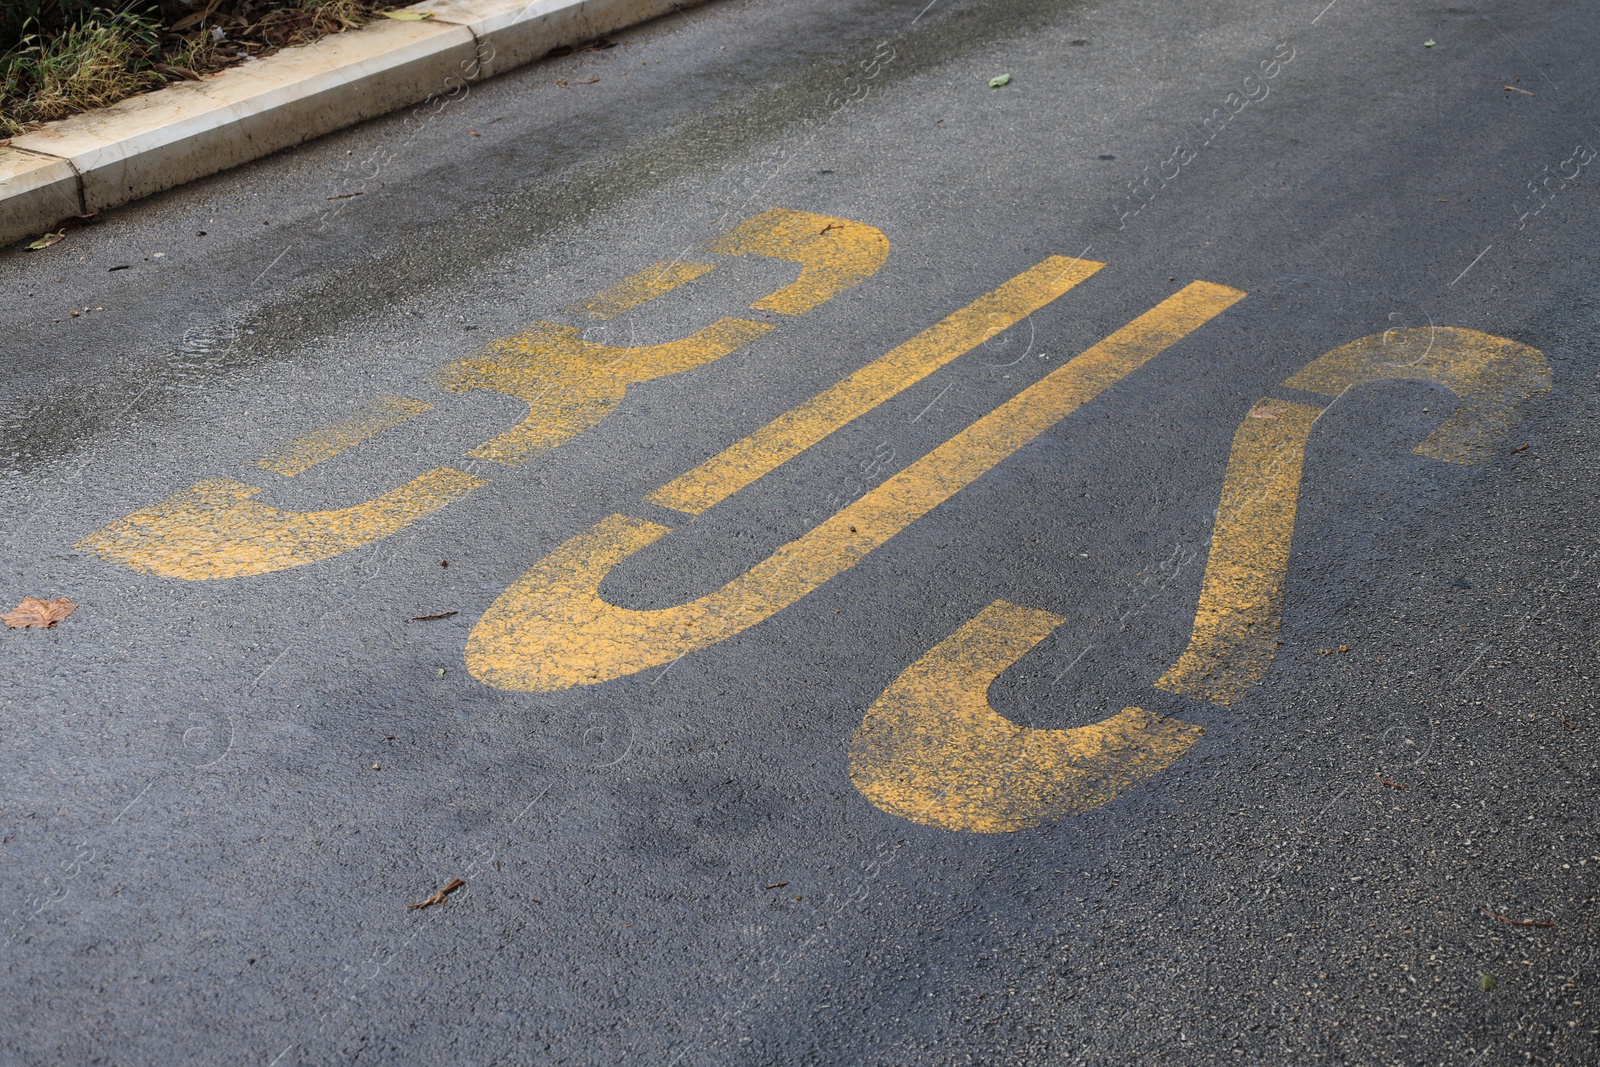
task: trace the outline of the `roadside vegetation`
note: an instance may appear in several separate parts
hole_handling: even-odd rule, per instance
[[[131,0],[114,4],[75,0],[0,0],[0,137],[12,136],[37,124],[109,104],[177,79],[191,79],[365,23],[378,11],[397,5],[369,0]]]

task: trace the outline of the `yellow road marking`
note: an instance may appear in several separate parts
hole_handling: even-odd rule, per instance
[[[627,385],[695,368],[725,356],[774,328],[769,324],[726,317],[682,340],[649,346],[617,347],[584,341],[577,329],[543,322],[519,334],[490,343],[479,356],[451,363],[439,371],[438,384],[447,391],[496,390],[527,403],[530,412],[521,423],[467,453],[470,457],[519,466],[542,451],[561,445],[608,415],[625,396]]]
[[[79,541],[78,547],[141,570],[190,580],[265,573],[333,556],[388,536],[486,482],[451,468],[439,468],[365,504],[329,511],[291,513],[249,501],[260,489],[224,479],[205,482],[126,517]],[[439,370],[436,383],[448,391],[492,390],[512,396],[528,404],[528,415],[516,426],[469,452],[469,456],[515,466],[572,438],[614,411],[630,384],[695,368],[725,356],[774,328],[770,324],[725,317],[685,339],[656,345],[619,347],[587,342],[575,328],[541,322],[517,335],[491,343],[475,357],[452,362]],[[751,306],[796,315],[871,276],[884,262],[890,246],[880,230],[851,220],[776,209],[750,219],[713,242],[713,250],[732,255],[759,254],[799,262],[799,279]],[[367,414],[279,445],[256,460],[257,465],[289,478],[431,408],[430,404],[391,396],[378,401]],[[715,269],[704,262],[662,262],[569,309],[603,320],[625,312]]]
[[[817,395],[647,497],[649,502],[691,514],[701,513],[997,333],[1058,298],[1103,267],[1103,263],[1052,256]]]
[[[779,208],[757,215],[707,245],[709,251],[730,255],[756,254],[799,262],[802,270],[797,281],[753,303],[750,308],[795,316],[824,302],[875,273],[887,258],[890,246],[884,233],[862,222]]]
[[[1046,376],[847,507],[715,592],[673,608],[640,611],[616,607],[600,597],[599,584],[614,565],[671,532],[667,526],[615,514],[563,544],[511,585],[480,619],[468,640],[465,662],[473,675],[488,684],[507,689],[547,691],[615,679],[707,647],[761,622],[850,568],[911,523],[1159,353],[1245,296],[1241,291],[1197,281]]]
[[[1236,432],[1225,477],[1198,608],[1189,644],[1176,663],[1155,684],[1159,689],[1229,705],[1266,675],[1275,655],[1306,442],[1321,407],[1264,399],[1253,408]]]
[[[1051,613],[996,601],[911,665],[868,710],[850,745],[851,780],[860,793],[881,810],[920,823],[957,831],[993,833],[1021,830],[1104,805],[1128,788],[1174,764],[1202,734],[1202,728],[1130,707],[1098,723],[1072,729],[1031,729],[1015,725],[993,709],[987,695],[993,680],[1066,620]]]
[[[1412,380],[1433,382],[1451,390],[1461,400],[1457,409],[1414,450],[1416,454],[1451,463],[1472,464],[1488,458],[1494,445],[1510,427],[1516,408],[1530,396],[1551,390],[1551,367],[1541,351],[1511,340],[1468,329],[1424,327],[1371,335],[1345,345],[1318,358],[1283,384],[1291,387],[1334,396],[1361,384],[1383,380]]]
[[[599,320],[609,320],[634,309],[655,298],[664,294],[713,270],[714,265],[691,261],[676,260],[658,263],[604,290],[587,300],[568,306],[568,311]]]
[[[286,511],[252,501],[261,489],[223,479],[203,482],[126,517],[80,540],[74,547],[143,572],[187,580],[227,578],[268,573],[322,560],[384,538],[488,483],[460,470],[448,467],[431,470],[377,498],[343,509],[304,512]]]
[[[1320,407],[1263,399],[1238,428],[1230,457],[1190,643],[1177,661],[1155,684],[1163,690],[1228,705],[1237,701],[1267,674],[1275,655],[1306,443]],[[1284,383],[1288,387],[1335,396],[1366,383],[1385,380],[1425,380],[1448,388],[1460,398],[1459,406],[1415,449],[1415,453],[1451,463],[1480,463],[1510,426],[1516,408],[1530,396],[1550,390],[1552,378],[1548,361],[1537,349],[1473,330],[1430,327],[1376,334],[1353,341],[1318,358]]]
[[[384,396],[370,404],[366,411],[344,422],[301,436],[270,449],[255,461],[255,465],[286,477],[292,477],[324,461],[335,457],[368,439],[432,410],[432,405],[402,397]]]

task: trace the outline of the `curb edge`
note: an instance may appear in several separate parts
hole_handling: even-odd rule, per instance
[[[440,0],[411,5],[435,16],[423,21],[382,20],[219,73],[201,82],[180,82],[16,136],[0,152],[0,248],[41,234],[63,218],[113,208],[240,165],[352,125],[414,105],[541,59],[551,51],[651,20],[680,8],[674,0]]]

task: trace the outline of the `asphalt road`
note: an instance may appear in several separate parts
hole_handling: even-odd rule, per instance
[[[1596,470],[1600,9],[1592,3],[857,2],[764,4],[726,0],[114,213],[45,252],[0,251],[2,608],[31,595],[79,604],[58,626],[1,631],[0,1059],[7,1063],[1118,1064],[1592,1064],[1600,1061]],[[671,507],[659,491],[695,470],[715,500]]]

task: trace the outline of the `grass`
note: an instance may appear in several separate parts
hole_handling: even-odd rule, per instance
[[[43,122],[108,105],[176,79],[194,77],[363,24],[373,12],[395,4],[361,0],[201,0],[192,6],[178,0],[127,2],[115,9],[83,0],[0,0],[0,138],[11,136]]]
[[[156,47],[159,27],[149,20],[125,12],[103,20],[91,18],[46,41],[32,40],[0,60],[0,134],[11,135],[34,123],[60,118],[78,111],[107,105],[164,82],[149,60]]]

